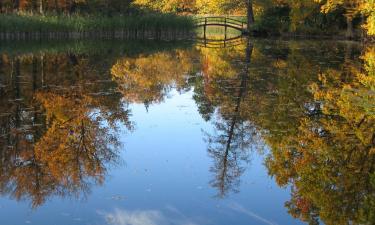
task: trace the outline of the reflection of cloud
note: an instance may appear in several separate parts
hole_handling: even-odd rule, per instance
[[[127,210],[116,209],[112,212],[99,212],[104,218],[107,224],[112,225],[173,225],[196,225],[196,224],[186,219],[186,217],[179,213],[178,213],[177,217],[170,218],[165,216],[161,211],[155,210],[135,210],[133,211]]]
[[[235,211],[242,213],[255,219],[259,221],[264,223],[265,224],[272,225],[276,225],[278,224],[268,220],[267,219],[260,216],[250,210],[249,210],[245,208],[241,205],[237,203],[233,203],[229,205],[229,209],[230,208]]]
[[[107,223],[113,225],[154,225],[165,224],[163,216],[159,211],[150,210],[148,211],[129,211],[117,209],[115,209],[114,212],[110,213],[104,213],[104,216]]]

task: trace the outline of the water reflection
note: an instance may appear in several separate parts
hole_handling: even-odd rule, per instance
[[[92,184],[102,184],[105,178],[108,165],[118,162],[118,150],[119,144],[116,132],[117,127],[116,123],[121,122],[131,129],[131,124],[127,107],[121,100],[121,96],[114,91],[116,86],[110,79],[109,73],[101,73],[87,57],[71,54],[46,54],[45,53],[15,56],[3,54],[0,61],[2,87],[0,92],[2,103],[0,119],[1,127],[0,145],[1,149],[1,165],[0,190],[2,194],[8,194],[18,200],[23,199],[30,200],[33,207],[41,206],[50,196],[86,196]]]
[[[171,215],[166,215],[162,212],[158,210],[141,210],[133,211],[118,209],[116,209],[112,212],[101,212],[103,215],[106,221],[109,225],[129,225],[127,224],[136,225],[162,225],[166,224],[185,225],[197,225],[197,223],[191,221],[187,218],[181,212],[174,208],[169,209]]]
[[[265,154],[265,167],[280,187],[292,187],[290,199],[285,205],[291,215],[311,224],[322,222],[326,224],[371,224],[375,219],[375,143],[374,48],[365,48],[352,43],[316,42],[312,41],[244,40],[241,44],[228,48],[210,49],[198,46],[169,48],[118,54],[107,50],[105,54],[60,53],[2,54],[0,60],[1,135],[0,139],[1,157],[0,190],[3,195],[10,195],[17,199],[30,199],[33,206],[42,205],[49,196],[85,196],[93,184],[103,184],[109,167],[119,161],[118,125],[124,125],[129,130],[133,129],[129,104],[144,104],[146,108],[164,102],[169,96],[171,90],[182,92],[192,91],[195,103],[202,118],[213,125],[213,131],[203,131],[203,137],[206,141],[208,155],[212,160],[210,167],[211,178],[207,181],[218,197],[225,198],[241,191],[241,178],[250,165],[252,153]],[[166,219],[160,211],[140,211],[118,210],[114,213],[104,214],[109,223],[119,223],[139,217],[157,224]]]
[[[283,186],[289,184],[293,185],[291,200],[285,204],[292,215],[312,224],[319,224],[319,218],[327,224],[345,224],[349,222],[356,224],[370,224],[375,219],[374,214],[375,191],[374,186],[374,163],[375,157],[374,153],[375,141],[374,124],[375,120],[374,115],[375,104],[374,99],[373,87],[370,83],[374,81],[373,49],[366,49],[362,57],[366,66],[363,70],[361,63],[354,61],[355,57],[351,52],[351,46],[347,46],[346,55],[341,65],[335,68],[329,68],[319,71],[317,81],[309,83],[309,89],[312,95],[309,104],[305,104],[305,115],[297,120],[298,125],[293,133],[271,141],[273,147],[272,152],[267,160],[267,166],[271,175],[275,176],[279,184]]]
[[[240,179],[249,161],[250,150],[252,146],[257,143],[257,132],[252,122],[247,120],[242,115],[244,98],[246,97],[248,89],[248,84],[250,76],[249,71],[253,49],[253,44],[248,40],[245,49],[234,49],[236,55],[233,59],[233,49],[222,50],[215,55],[228,63],[227,67],[222,70],[214,65],[213,68],[205,70],[202,75],[207,79],[206,87],[209,92],[203,93],[208,95],[206,99],[209,99],[216,107],[218,112],[215,118],[211,119],[215,127],[215,134],[207,134],[208,152],[214,161],[214,165],[211,167],[211,171],[214,175],[214,179],[210,182],[212,186],[218,190],[218,197],[223,197],[231,191],[234,192],[239,192]]]
[[[241,54],[232,49],[226,54],[224,49],[218,53],[210,51],[213,55],[205,74],[205,98],[200,95],[198,99],[209,100],[211,104],[197,104],[202,106],[215,105],[214,109],[208,109],[209,114],[218,109],[219,119],[214,118],[217,131],[222,132],[215,137],[208,136],[209,147],[208,151],[215,160],[212,170],[215,174],[215,179],[211,184],[219,190],[220,197],[230,190],[235,191],[245,167],[241,167],[241,161],[248,160],[249,145],[257,143],[259,132],[261,137],[270,148],[266,163],[270,175],[274,176],[280,186],[293,186],[291,200],[285,204],[291,215],[311,224],[319,224],[320,220],[327,224],[370,224],[374,220],[375,199],[374,172],[375,148],[374,117],[375,102],[373,89],[374,75],[374,49],[366,49],[361,53],[350,43],[328,51],[315,43],[306,43],[314,46],[281,43],[276,47],[269,42],[269,46],[256,45],[247,69],[241,63]],[[363,64],[355,59],[362,55]],[[205,119],[211,117],[204,114]]]
[[[116,63],[112,66],[111,71],[113,78],[119,86],[119,90],[124,97],[129,101],[135,103],[143,103],[146,105],[154,104],[162,102],[171,89],[176,88],[180,91],[188,88],[187,77],[194,72],[193,60],[197,52],[193,51],[182,50],[163,51],[146,55],[142,54],[134,57],[125,57],[118,59]]]

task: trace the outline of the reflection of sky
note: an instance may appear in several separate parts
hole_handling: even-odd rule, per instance
[[[204,221],[193,221],[177,209],[171,206],[168,206],[164,209],[169,213],[168,215],[159,210],[136,210],[132,211],[115,208],[112,212],[98,212],[98,214],[102,216],[108,225],[197,225]],[[259,224],[276,225],[277,223],[268,220],[264,218],[236,203],[232,203],[234,204],[228,205],[228,210],[232,210],[245,215]],[[211,223],[208,219],[204,224]]]
[[[160,211],[156,210],[145,210],[131,211],[116,209],[112,212],[108,212],[104,213],[100,212],[98,213],[104,216],[105,222],[111,225],[173,225],[197,225],[185,217],[178,211],[172,207],[172,212],[177,213],[177,217],[169,217],[164,214]]]
[[[208,171],[213,162],[207,153],[207,145],[203,140],[203,131],[212,132],[212,125],[203,121],[198,112],[192,97],[192,92],[180,95],[174,93],[161,104],[149,106],[148,113],[143,105],[131,105],[132,115],[131,120],[135,122],[135,129],[133,133],[124,132],[120,133],[124,148],[121,153],[123,165],[111,169],[103,186],[93,188],[87,199],[82,200],[53,198],[41,207],[33,211],[28,208],[27,201],[16,202],[5,197],[0,198],[0,224],[9,225],[29,224],[46,225],[143,225],[165,225],[174,224],[179,225],[212,224],[219,225],[266,224],[300,224],[288,215],[283,203],[289,199],[289,190],[279,189],[268,176],[263,164],[262,158],[255,153],[251,155],[251,161],[241,179],[240,193],[235,194],[231,193],[224,199],[214,198],[217,191],[208,185],[213,175]]]

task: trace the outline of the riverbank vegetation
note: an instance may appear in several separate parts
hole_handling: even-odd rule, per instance
[[[355,38],[370,39],[375,35],[375,4],[373,0],[303,0],[299,1],[291,0],[122,0],[14,0],[5,0],[0,2],[0,26],[2,33],[13,32],[28,32],[42,29],[47,32],[68,30],[72,32],[94,31],[111,30],[138,30],[143,30],[158,30],[162,32],[169,30],[193,30],[193,16],[212,15],[233,15],[242,16],[249,25],[249,32],[255,35],[304,35],[333,36],[351,39]],[[192,17],[183,17],[187,15]]]
[[[0,39],[63,39],[96,38],[104,39],[123,38],[129,38],[146,39],[150,38],[175,39],[191,34],[194,28],[193,18],[169,12],[169,13],[155,11],[151,9],[141,8],[133,4],[131,0],[100,0],[96,1],[58,0],[7,0],[0,2]]]
[[[375,2],[372,0],[304,0],[297,1],[293,0],[195,0],[191,1],[181,0],[134,0],[137,4],[148,7],[164,12],[173,12],[197,14],[236,15],[244,15],[247,19],[251,32],[257,34],[278,34],[301,35],[336,35],[348,38],[357,38],[367,36],[375,35]]]
[[[5,39],[37,39],[44,38],[48,39],[81,38],[102,38],[106,39],[113,38],[143,38],[158,37],[168,39],[183,35],[187,35],[193,30],[194,24],[190,17],[182,16],[177,16],[173,14],[164,14],[156,13],[152,14],[128,16],[118,15],[109,17],[104,15],[54,14],[48,14],[44,15],[29,13],[19,13],[17,14],[0,14],[0,38]]]

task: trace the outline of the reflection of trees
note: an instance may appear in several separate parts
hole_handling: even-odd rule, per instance
[[[249,161],[249,154],[248,149],[253,141],[251,132],[249,135],[248,131],[253,132],[253,126],[245,121],[240,121],[234,118],[229,118],[227,119],[219,119],[215,123],[216,132],[215,135],[207,135],[208,139],[207,140],[209,145],[208,150],[209,155],[213,158],[214,164],[210,170],[214,175],[214,179],[209,183],[214,187],[218,189],[218,197],[225,197],[230,191],[237,192],[240,181],[240,177],[246,169],[243,163]]]
[[[256,41],[254,46],[212,50],[198,49],[190,51],[178,50],[124,58],[111,67],[111,75],[115,82],[111,81],[108,71],[103,70],[101,65],[95,66],[100,59],[71,54],[9,56],[4,54],[0,58],[0,171],[0,191],[18,199],[31,198],[34,206],[41,205],[51,194],[64,196],[89,192],[91,183],[103,183],[107,164],[115,162],[117,154],[116,124],[120,121],[130,128],[128,112],[120,99],[123,95],[129,101],[148,104],[162,101],[170,89],[176,86],[180,91],[194,85],[194,98],[203,117],[212,121],[216,131],[207,135],[208,151],[213,160],[211,171],[214,175],[211,185],[218,189],[218,196],[223,197],[229,192],[238,190],[241,176],[249,159],[249,149],[259,143],[260,135],[270,148],[270,154],[265,162],[270,174],[274,176],[279,185],[292,187],[291,200],[285,204],[292,215],[312,224],[318,223],[319,219],[327,224],[370,224],[374,219],[375,196],[374,153],[374,49],[368,49],[362,57],[365,66],[351,60],[358,54],[355,50],[344,52],[341,47],[336,48],[329,54],[321,54],[327,46],[312,42],[302,45],[297,42],[278,42],[270,48]],[[196,73],[192,60],[199,58],[199,53],[201,58],[201,73]]]
[[[373,49],[367,50],[363,57],[365,64],[365,71],[360,62],[353,63],[352,59],[358,54],[354,49],[338,47],[323,56],[319,52],[325,51],[325,44],[309,42],[305,45],[293,42],[287,44],[279,43],[270,47],[262,46],[263,42],[256,42],[248,69],[250,76],[246,77],[239,69],[244,67],[238,61],[234,65],[232,58],[239,59],[241,55],[234,56],[234,51],[226,54],[224,49],[203,54],[203,77],[195,88],[195,99],[203,118],[215,120],[216,134],[208,135],[209,153],[214,159],[212,170],[216,175],[211,184],[219,189],[219,196],[223,196],[229,191],[235,191],[244,168],[242,163],[248,160],[246,150],[251,143],[258,141],[250,134],[259,133],[270,148],[270,154],[265,162],[270,174],[274,176],[279,185],[292,187],[291,200],[285,204],[292,215],[314,225],[320,220],[327,224],[370,224],[374,219],[375,196],[374,153],[375,138],[374,129],[374,56]]]
[[[375,145],[374,114],[374,98],[372,87],[368,85],[373,77],[373,71],[369,65],[373,65],[372,58],[367,64],[367,72],[361,71],[360,66],[350,63],[350,56],[345,59],[344,66],[333,69],[324,69],[319,75],[319,79],[310,86],[313,96],[306,106],[305,114],[297,117],[295,132],[287,133],[279,139],[267,138],[272,147],[272,152],[267,161],[267,166],[271,175],[275,176],[278,183],[283,186],[292,184],[292,199],[286,205],[292,215],[312,224],[317,224],[320,218],[325,224],[370,224],[374,219],[374,200],[375,186],[373,185],[374,163],[375,158],[373,153]],[[366,53],[367,58],[372,54]]]
[[[192,71],[193,67],[192,62],[193,57],[193,52],[181,50],[174,50],[176,51],[160,52],[148,55],[143,55],[136,57],[129,57],[118,60],[116,64],[112,67],[111,72],[115,81],[119,84],[121,92],[126,99],[132,102],[143,103],[147,105],[149,104],[161,102],[172,88],[183,89],[186,85],[187,77]]]
[[[242,105],[248,89],[250,59],[253,49],[252,45],[248,40],[246,49],[221,49],[212,56],[208,52],[204,57],[204,66],[203,71],[205,85],[204,90],[207,97],[202,98],[201,89],[195,89],[195,100],[202,100],[198,103],[200,111],[206,119],[212,117],[209,115],[204,115],[204,111],[212,114],[213,110],[204,110],[205,106],[210,105],[205,102],[209,101],[213,105],[217,107],[218,114],[214,121],[215,129],[215,134],[207,134],[208,148],[208,153],[214,160],[214,164],[211,168],[211,172],[215,173],[214,178],[211,182],[212,186],[218,189],[218,196],[223,197],[230,191],[237,192],[241,176],[245,170],[245,166],[243,164],[249,161],[249,148],[255,141],[256,130],[250,122],[243,118],[242,113],[245,109]],[[239,57],[244,59],[240,66],[238,61],[232,62]]]
[[[50,195],[69,196],[83,196],[88,193],[92,184],[100,184],[104,181],[107,165],[116,162],[119,143],[116,136],[117,123],[121,122],[131,128],[126,107],[120,100],[121,96],[115,93],[115,85],[109,81],[98,82],[110,78],[108,72],[104,77],[101,68],[97,69],[88,57],[69,54],[44,55],[28,55],[12,57],[2,55],[0,66],[1,82],[0,99],[4,102],[0,117],[1,128],[0,139],[0,191],[4,194],[9,194],[18,199],[31,199],[33,206],[38,206],[44,203]]]
[[[192,85],[194,86],[194,98],[202,115],[206,120],[211,119],[216,107],[219,112],[215,122],[216,134],[206,136],[209,143],[208,152],[215,161],[211,170],[215,175],[215,179],[210,183],[219,189],[219,195],[224,196],[229,190],[236,191],[239,179],[244,170],[242,162],[248,162],[248,148],[254,141],[255,130],[249,122],[241,117],[244,110],[242,103],[246,95],[249,76],[248,69],[253,47],[250,43],[247,47],[237,47],[233,49],[218,49],[210,52],[206,49],[166,51],[148,55],[142,55],[138,57],[127,57],[119,61],[112,67],[111,72],[115,81],[119,84],[121,92],[126,99],[133,102],[148,104],[162,101],[168,94],[171,88],[185,89]],[[201,73],[194,74],[195,68],[193,62],[199,58],[199,53],[201,58]],[[236,61],[238,57],[242,58],[241,62]],[[195,75],[189,77],[190,73]],[[241,66],[237,67],[239,62]]]

